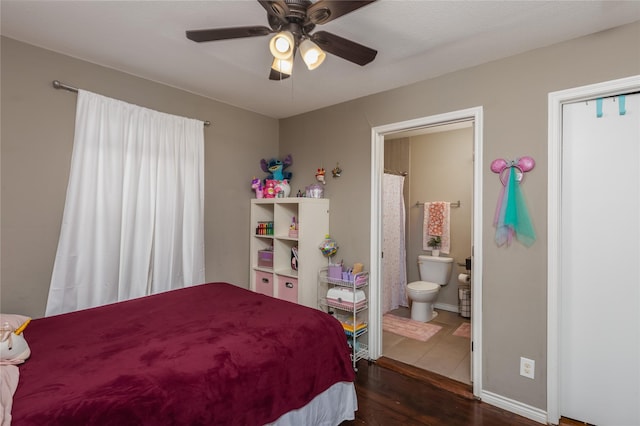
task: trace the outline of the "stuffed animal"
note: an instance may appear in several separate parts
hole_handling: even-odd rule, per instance
[[[292,172],[285,172],[285,169],[292,164],[292,157],[289,153],[283,161],[273,158],[267,162],[264,158],[261,161],[261,167],[263,171],[270,174],[265,178],[268,180],[278,180],[280,181],[285,179],[290,180],[292,176]]]
[[[283,193],[283,197],[285,198],[289,197],[291,190],[290,185],[289,185],[287,180],[285,179],[281,181],[277,181],[275,187],[276,191],[276,195],[277,194],[281,192]]]
[[[11,314],[0,314],[0,365],[22,364],[31,354],[29,346],[24,337],[23,331],[30,322],[31,318],[26,316]]]
[[[256,191],[256,198],[259,199],[263,198],[263,193],[264,187],[262,183],[262,180],[254,177],[252,180],[251,184],[251,188]]]
[[[272,179],[269,179],[265,181],[265,185],[263,190],[264,196],[264,198],[275,198],[276,196],[276,185],[277,181]]]

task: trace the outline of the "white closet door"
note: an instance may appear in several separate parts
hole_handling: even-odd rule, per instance
[[[603,103],[603,117],[596,118],[596,100],[565,105],[563,109],[563,126],[561,251],[560,367],[560,415],[599,425],[640,425],[640,94],[626,96],[626,115],[619,115],[618,98],[604,98]]]

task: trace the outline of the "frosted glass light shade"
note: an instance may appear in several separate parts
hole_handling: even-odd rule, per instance
[[[295,41],[292,33],[288,31],[282,31],[274,36],[270,41],[269,47],[272,54],[275,58],[280,59],[286,59],[292,57],[295,47]]]
[[[272,65],[272,69],[276,71],[284,74],[291,75],[293,67],[293,57],[286,59],[281,59],[275,58]]]
[[[300,52],[303,59],[309,70],[313,70],[317,68],[324,60],[327,54],[315,44],[315,43],[308,39],[305,39],[300,45]]]

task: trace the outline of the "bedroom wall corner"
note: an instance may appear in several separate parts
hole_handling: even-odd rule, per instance
[[[61,222],[69,170],[73,140],[76,94],[51,88],[51,80],[58,79],[68,84],[110,97],[164,112],[210,121],[212,125],[204,130],[205,138],[205,257],[207,281],[225,281],[248,288],[249,243],[247,233],[249,226],[249,199],[253,196],[250,186],[251,177],[261,174],[259,160],[277,153],[279,133],[277,120],[164,85],[7,38],[1,37],[1,183],[1,223],[0,308],[2,312],[19,313],[37,318],[44,314]]]

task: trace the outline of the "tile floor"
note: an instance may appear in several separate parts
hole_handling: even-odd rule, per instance
[[[470,339],[452,335],[461,323],[470,321],[456,313],[437,309],[438,316],[430,322],[443,328],[426,342],[415,340],[389,332],[383,330],[383,356],[412,365],[425,370],[431,371],[464,383],[471,384],[470,364],[471,362]],[[391,311],[395,315],[410,318],[410,312],[408,308],[401,308]]]

